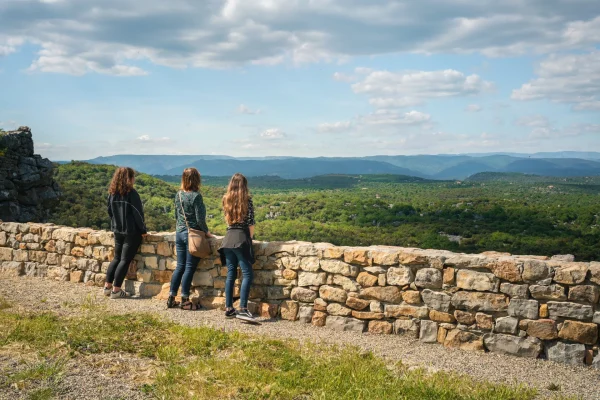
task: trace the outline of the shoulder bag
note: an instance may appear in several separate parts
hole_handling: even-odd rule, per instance
[[[183,205],[183,201],[180,190],[179,195],[181,210],[185,220],[188,231],[188,244],[190,255],[201,258],[207,258],[212,252],[212,250],[208,238],[206,237],[206,233],[200,230],[192,229],[189,227]]]

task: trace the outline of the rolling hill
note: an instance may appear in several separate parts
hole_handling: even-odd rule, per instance
[[[141,172],[156,175],[179,175],[184,168],[193,166],[199,169],[204,176],[229,176],[237,172],[241,172],[248,176],[277,176],[287,179],[300,179],[323,175],[338,174],[354,175],[371,174],[382,174],[405,175],[428,179],[447,180],[463,180],[471,175],[483,172],[512,172],[560,177],[600,175],[600,159],[593,159],[597,153],[559,152],[528,155],[494,154],[484,155],[426,155],[404,156],[380,156],[349,158],[340,158],[258,157],[238,158],[222,155],[120,155],[96,158],[86,162],[93,164],[107,164],[125,166],[130,166]],[[567,155],[582,157],[574,158]]]

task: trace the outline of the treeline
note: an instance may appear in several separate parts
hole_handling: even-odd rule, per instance
[[[59,204],[51,219],[53,223],[75,227],[88,227],[96,229],[110,229],[110,224],[107,213],[107,204],[108,188],[116,167],[103,165],[95,165],[77,162],[56,166],[55,177],[61,188],[63,195]],[[147,225],[150,229],[158,231],[173,230],[175,225],[173,218],[173,201],[176,191],[175,187],[155,178],[145,174],[137,174],[135,187],[143,201]]]
[[[547,178],[543,180],[523,178],[493,180],[488,176],[484,181],[452,182],[427,181],[417,178],[394,176],[332,176],[307,179],[286,180],[275,177],[248,178],[256,205],[257,239],[266,241],[297,240],[328,242],[339,245],[389,245],[445,249],[464,252],[503,251],[518,254],[552,255],[570,253],[580,260],[600,260],[597,248],[600,241],[599,210],[600,183],[595,179]],[[58,166],[56,177],[65,194],[53,221],[60,224],[107,229],[106,192],[115,167],[77,163]],[[173,202],[179,180],[170,178],[171,183],[140,173],[136,186],[144,202],[149,229],[162,231],[174,229]],[[221,210],[220,200],[225,190],[227,178],[204,177],[202,191],[207,208],[209,228],[215,233],[224,235],[226,227]]]

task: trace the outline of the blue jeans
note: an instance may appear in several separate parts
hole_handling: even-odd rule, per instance
[[[239,262],[243,277],[240,292],[240,308],[247,308],[249,293],[253,278],[253,271],[252,266],[249,261],[245,258],[241,249],[237,248],[227,249],[223,249],[225,256],[227,267],[227,276],[225,288],[226,304],[227,308],[233,308],[233,296],[234,286],[237,275],[237,267]]]
[[[200,258],[192,256],[189,252],[188,241],[188,232],[186,231],[176,233],[177,266],[172,276],[170,288],[170,296],[176,296],[181,284],[181,293],[182,297],[189,297],[192,280],[200,260]]]

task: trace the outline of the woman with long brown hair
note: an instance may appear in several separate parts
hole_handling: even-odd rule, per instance
[[[144,217],[143,206],[139,195],[133,187],[135,182],[135,171],[127,166],[116,169],[109,188],[108,205],[108,213],[111,219],[111,229],[114,233],[115,246],[114,258],[110,264],[107,271],[104,289],[104,294],[112,299],[125,298],[131,295],[121,288],[130,264],[138,250],[142,240],[142,236],[147,233]]]
[[[206,233],[207,238],[213,237],[210,233],[206,223],[206,208],[199,190],[201,183],[201,176],[196,168],[188,168],[183,171],[180,190],[175,197],[176,229],[177,266],[172,276],[170,292],[166,307],[171,308],[179,306],[186,310],[197,310],[199,305],[190,301],[190,292],[192,280],[200,260],[189,252],[188,229],[200,230]],[[182,300],[180,304],[174,300],[181,285]]]
[[[250,288],[253,280],[253,273],[252,266],[254,262],[254,256],[252,242],[254,235],[254,206],[249,193],[247,180],[241,173],[236,173],[231,179],[227,191],[222,200],[223,210],[228,227],[226,235],[219,250],[221,258],[222,265],[227,265],[228,270],[225,287],[226,303],[226,309],[225,316],[229,318],[234,317],[253,322],[254,317],[249,311],[247,306]],[[237,275],[237,267],[239,263],[243,277],[240,290],[240,307],[237,312],[233,306],[233,297],[234,285]]]

